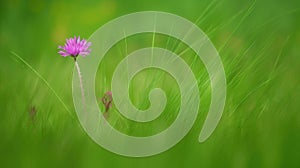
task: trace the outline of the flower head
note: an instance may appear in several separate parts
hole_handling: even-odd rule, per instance
[[[102,103],[104,104],[105,108],[105,112],[109,112],[108,111],[112,104],[113,99],[112,98],[112,93],[113,92],[110,91],[106,92],[102,98]]]
[[[79,55],[84,56],[82,57],[89,55],[91,50],[88,48],[91,46],[91,42],[88,42],[84,39],[80,40],[80,36],[78,36],[78,39],[75,35],[74,38],[72,38],[66,39],[66,42],[64,46],[59,46],[58,49],[60,49],[59,54],[64,57],[71,56],[76,60],[76,57]]]

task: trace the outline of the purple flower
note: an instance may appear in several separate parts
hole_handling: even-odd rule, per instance
[[[58,49],[61,49],[58,53],[62,56],[64,57],[71,56],[76,60],[76,57],[79,55],[84,56],[82,57],[89,55],[91,51],[89,48],[91,46],[91,42],[88,42],[85,40],[84,39],[80,40],[80,36],[79,35],[77,39],[75,35],[74,38],[72,38],[66,39],[66,44],[63,46],[59,46]]]

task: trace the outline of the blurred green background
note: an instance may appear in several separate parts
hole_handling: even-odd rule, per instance
[[[0,5],[0,45],[1,49],[0,78],[0,167],[239,167],[300,167],[300,107],[299,103],[300,99],[300,56],[299,52],[300,42],[300,1],[294,0],[281,1],[277,0],[244,1],[230,0],[213,1],[207,0],[166,1],[156,0],[149,1],[139,0],[126,1],[114,0],[73,1],[69,0],[53,1],[29,0],[1,0]],[[144,158],[130,158],[117,155],[105,150],[92,141],[81,128],[73,106],[71,85],[74,62],[69,58],[62,58],[57,53],[57,46],[63,44],[68,36],[79,35],[87,39],[96,29],[110,20],[125,14],[145,10],[155,10],[173,13],[186,18],[195,23],[209,36],[219,52],[226,72],[228,90],[226,104],[222,119],[214,133],[206,142],[199,144],[197,139],[208,110],[210,98],[208,77],[201,60],[196,59],[193,53],[187,52],[182,56],[192,68],[198,80],[202,100],[197,121],[187,136],[173,148],[161,154]],[[144,109],[148,107],[147,96],[153,85],[160,86],[166,90],[169,103],[162,116],[152,123],[140,124],[127,121],[112,107],[110,122],[115,127],[128,134],[143,136],[156,133],[170,125],[176,116],[176,111],[179,102],[177,86],[172,78],[158,70],[148,70],[138,74],[132,83],[130,90],[132,101],[137,107]],[[152,46],[152,34],[129,37],[127,46],[123,40],[109,52],[99,67],[97,78],[97,93],[100,98],[110,87],[111,76],[116,65],[126,54],[139,48]],[[167,44],[169,38],[157,35],[155,45],[167,48],[177,53],[184,51],[188,47],[172,38]],[[42,75],[56,91],[70,111],[71,116],[43,81],[10,52],[18,54]],[[164,79],[154,83],[153,79]],[[99,101],[99,108],[104,108]],[[147,78],[151,74],[153,78]]]

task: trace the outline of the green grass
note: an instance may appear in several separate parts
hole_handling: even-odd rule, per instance
[[[175,3],[171,1],[137,1],[125,2],[117,0],[113,1],[70,2],[66,1],[17,1],[1,1],[0,44],[1,48],[0,75],[0,167],[272,167],[299,167],[300,135],[300,115],[299,111],[300,91],[300,56],[299,52],[300,40],[300,2],[291,0],[286,2],[265,0],[241,2],[232,0],[214,1],[202,1],[192,0]],[[228,89],[225,109],[221,120],[216,130],[206,142],[199,144],[198,137],[209,108],[210,98],[210,88],[208,74],[201,60],[186,45],[175,39],[159,34],[148,33],[129,37],[121,41],[108,52],[99,66],[96,81],[96,92],[99,99],[110,87],[113,72],[118,63],[128,54],[140,48],[153,46],[166,48],[180,55],[190,66],[198,81],[201,103],[197,121],[187,136],[173,148],[156,156],[141,158],[130,158],[116,155],[100,147],[89,138],[80,126],[73,106],[71,82],[74,65],[74,60],[58,56],[56,48],[69,36],[78,35],[87,38],[100,26],[112,19],[124,14],[144,10],[161,10],[182,16],[196,23],[210,38],[219,52],[225,68]],[[149,123],[139,123],[128,120],[121,116],[114,106],[110,111],[109,123],[119,130],[129,135],[140,136],[152,135],[168,127],[175,119],[179,109],[180,95],[178,85],[170,75],[158,69],[147,69],[136,75],[130,84],[130,96],[134,105],[140,109],[145,109],[149,106],[148,95],[150,90],[155,87],[160,87],[166,92],[168,99],[167,107],[159,118]],[[30,112],[33,106],[36,110],[36,117],[30,117]],[[99,100],[99,108],[104,108]]]

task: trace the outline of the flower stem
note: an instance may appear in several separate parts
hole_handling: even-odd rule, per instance
[[[77,73],[79,78],[81,93],[82,97],[83,109],[85,112],[86,110],[85,96],[84,93],[83,82],[81,73],[79,65],[77,61],[75,59],[75,66],[77,70]]]

